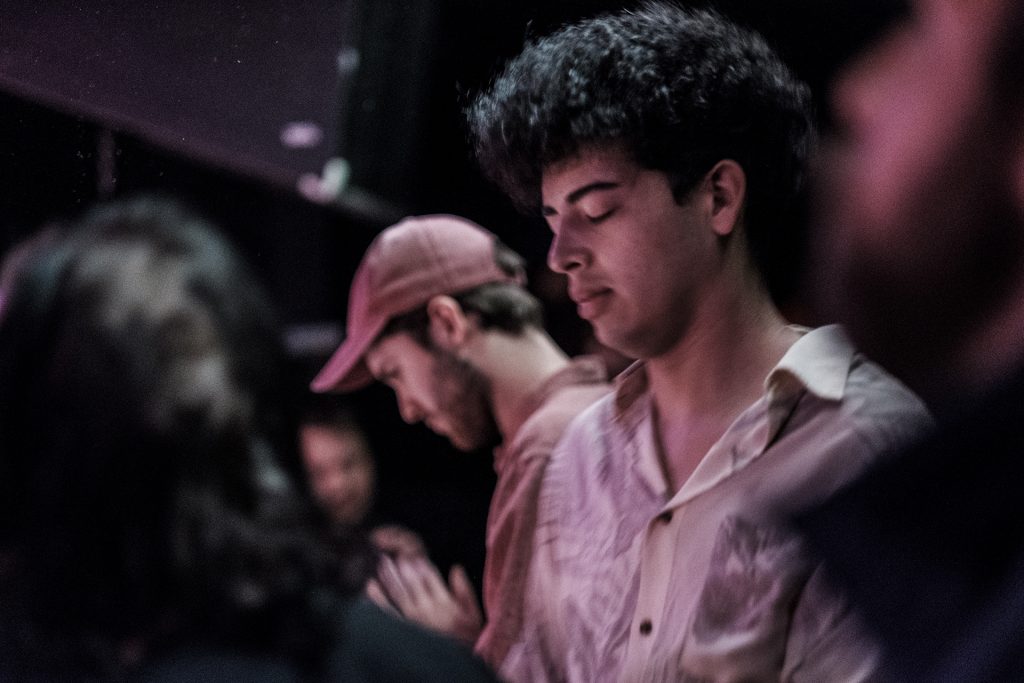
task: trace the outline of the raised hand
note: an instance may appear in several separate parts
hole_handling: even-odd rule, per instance
[[[437,568],[423,556],[399,556],[395,558],[383,555],[379,564],[377,579],[371,581],[367,588],[368,596],[383,607],[395,610],[413,622],[472,645],[482,629],[482,616],[473,587],[463,568],[457,565],[452,567],[447,585]]]

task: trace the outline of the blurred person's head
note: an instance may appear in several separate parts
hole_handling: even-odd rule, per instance
[[[274,314],[261,288],[226,242],[200,219],[171,204],[151,199],[98,207],[52,245],[35,253],[19,268],[0,330],[0,545],[11,566],[2,578],[6,646],[26,663],[112,676],[180,642],[214,642],[266,651],[314,649],[316,640],[307,622],[311,586],[338,583],[338,564],[307,536],[304,513],[278,458],[295,452],[295,424],[289,418],[282,380],[283,363]]]
[[[819,212],[815,287],[830,310],[838,313],[865,350],[929,395],[941,387],[984,385],[1024,358],[1024,311],[1019,310],[1024,293],[1024,40],[1024,5],[1014,0],[983,0],[967,3],[950,0],[915,0],[909,15],[840,75],[832,91],[838,130],[819,162],[822,179],[816,195]]]
[[[358,527],[366,521],[374,502],[376,479],[375,460],[365,433],[350,410],[335,403],[318,404],[303,415],[300,426],[300,440],[302,455],[310,487],[321,509],[333,524],[343,527]]]
[[[15,244],[3,254],[3,258],[0,262],[0,318],[2,318],[6,302],[9,297],[9,293],[20,269],[33,253],[44,248],[58,237],[60,231],[57,227],[51,226],[40,230]]]
[[[492,404],[490,377],[464,353],[467,344],[483,335],[495,334],[519,337],[542,327],[540,302],[525,289],[523,260],[482,227],[456,216],[439,215],[408,218],[382,232],[370,246],[355,275],[350,295],[346,339],[312,384],[315,391],[352,391],[377,379],[394,389],[402,418],[409,423],[423,422],[433,431],[448,438],[457,448],[468,451],[495,444],[500,438]]]
[[[601,342],[631,357],[648,358],[661,354],[686,332],[702,295],[724,269],[743,269],[743,277],[759,286],[769,259],[765,257],[793,216],[813,135],[809,90],[792,75],[761,37],[712,13],[650,2],[637,9],[586,20],[529,43],[472,105],[467,114],[481,168],[524,210],[542,210],[554,234],[548,265],[568,275],[570,294]]]

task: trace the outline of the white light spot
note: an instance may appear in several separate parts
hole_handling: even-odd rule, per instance
[[[318,124],[307,121],[294,121],[289,123],[282,127],[280,134],[280,141],[286,147],[296,149],[307,149],[315,147],[320,144],[323,138],[323,133],[322,129]]]

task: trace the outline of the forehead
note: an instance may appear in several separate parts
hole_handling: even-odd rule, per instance
[[[619,143],[610,143],[602,145],[590,145],[583,147],[574,155],[550,164],[542,170],[542,194],[545,200],[560,198],[555,195],[561,192],[571,192],[580,185],[601,180],[623,181],[633,176],[642,169],[624,145]]]
[[[360,456],[367,455],[368,447],[364,438],[357,428],[334,425],[312,423],[301,426],[301,435],[305,447],[303,451],[308,460],[331,460],[348,456]]]

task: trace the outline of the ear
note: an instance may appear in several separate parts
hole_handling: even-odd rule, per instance
[[[715,164],[705,177],[705,189],[709,194],[711,202],[711,211],[710,218],[712,228],[717,235],[722,236],[730,235],[742,218],[746,195],[746,182],[745,173],[738,163],[728,158]]]
[[[459,303],[453,298],[447,295],[438,295],[429,300],[427,304],[427,310],[429,321],[429,333],[434,344],[441,348],[452,351],[462,346],[470,334],[472,325]]]

